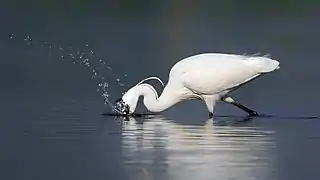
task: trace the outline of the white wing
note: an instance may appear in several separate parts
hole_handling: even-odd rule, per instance
[[[228,89],[231,89],[257,77],[262,73],[260,69],[257,69],[256,63],[247,63],[250,61],[256,61],[254,60],[248,60],[248,57],[244,56],[214,53],[204,54],[194,56],[184,59],[179,62],[171,69],[170,76],[174,81],[178,80],[178,81],[182,82],[184,86],[195,92],[203,94],[214,94],[219,93]],[[272,59],[264,58],[267,59],[273,61]]]

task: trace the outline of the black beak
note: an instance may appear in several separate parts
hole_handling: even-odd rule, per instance
[[[130,111],[128,110],[130,109],[128,105],[126,105],[122,99],[123,98],[119,98],[119,99],[115,101],[115,107],[114,105],[115,110],[122,114],[129,114]]]

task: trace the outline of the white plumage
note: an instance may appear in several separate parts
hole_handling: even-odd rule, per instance
[[[160,112],[168,108],[181,101],[191,99],[200,99],[204,100],[209,112],[212,117],[215,103],[219,100],[232,104],[244,110],[250,114],[248,115],[259,115],[256,112],[236,102],[230,97],[227,94],[241,85],[257,77],[262,74],[271,72],[279,68],[279,62],[268,57],[264,56],[250,56],[230,54],[214,53],[204,53],[185,58],[177,62],[170,70],[168,82],[163,91],[160,97],[158,97],[157,93],[151,85],[144,82],[145,80],[155,78],[162,83],[160,79],[156,77],[147,78],[131,88],[116,103],[116,109],[122,113],[129,114],[134,113],[139,97],[144,95],[144,104],[149,111],[154,112]]]

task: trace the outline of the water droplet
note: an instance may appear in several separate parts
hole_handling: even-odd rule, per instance
[[[9,37],[11,40],[15,35],[15,33],[12,33]]]
[[[123,75],[126,77],[127,77],[127,74]]]
[[[24,41],[26,41],[28,45],[30,45],[32,40],[31,36],[26,36],[24,39]]]
[[[31,36],[26,36],[24,40],[27,41],[32,38],[29,37]]]
[[[105,90],[107,87],[108,89],[108,83],[106,82],[102,83],[99,83],[99,87],[101,87]]]
[[[120,82],[120,79],[117,78],[116,81],[119,82]]]
[[[104,92],[102,95],[103,97],[108,98],[109,96],[107,92]]]
[[[89,47],[89,45],[87,44],[85,44],[85,47]]]

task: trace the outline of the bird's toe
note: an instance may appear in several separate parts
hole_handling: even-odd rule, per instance
[[[253,111],[249,113],[249,116],[259,116],[259,113],[255,111]]]

